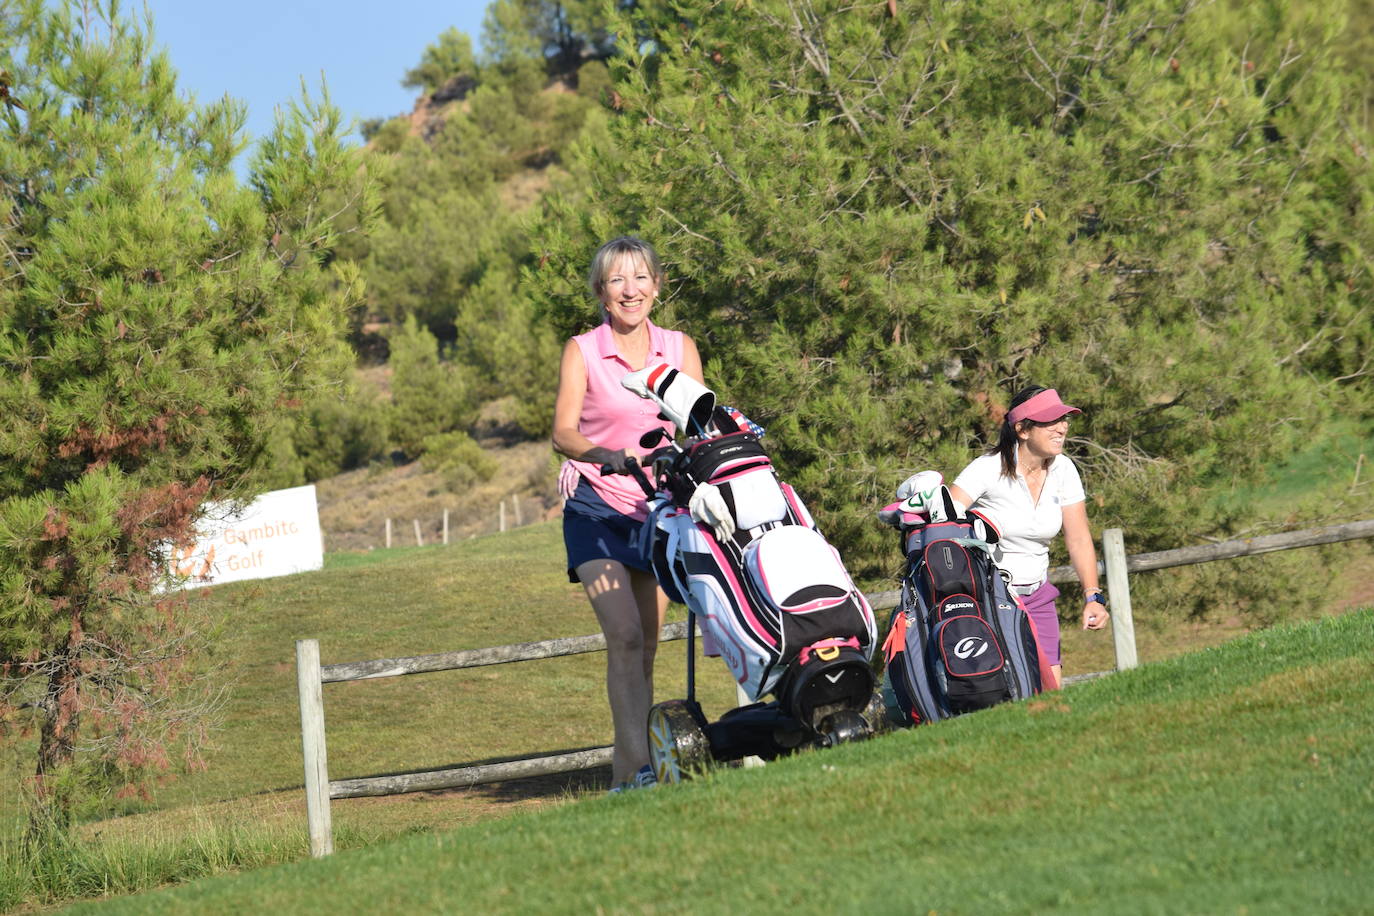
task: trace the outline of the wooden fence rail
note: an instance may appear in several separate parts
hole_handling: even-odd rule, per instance
[[[320,665],[318,640],[296,641],[307,813],[312,857],[332,853],[330,799],[453,788],[589,768],[610,763],[611,747],[601,747],[548,756],[416,773],[328,780],[321,684],[468,668],[605,651],[605,636],[598,634],[480,649],[462,650],[428,655]],[[1175,567],[1350,540],[1374,537],[1374,519],[1126,557],[1121,529],[1105,530],[1099,572],[1105,572],[1111,608],[1117,671],[1137,665],[1127,573]],[[866,594],[875,611],[895,607],[900,599],[899,590]],[[663,627],[660,643],[687,638],[687,623],[681,620]],[[1057,584],[1075,578],[1069,565],[1050,568],[1048,580]]]

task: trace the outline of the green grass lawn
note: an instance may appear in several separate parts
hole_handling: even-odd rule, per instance
[[[87,822],[79,833],[83,849],[61,851],[51,862],[56,879],[49,894],[5,890],[6,861],[15,848],[0,835],[0,899],[54,900],[135,890],[162,883],[304,857],[307,850],[293,644],[299,638],[319,639],[323,663],[423,654],[595,633],[597,626],[580,588],[565,581],[559,525],[554,521],[448,546],[330,555],[322,572],[224,586],[199,592],[194,599],[226,622],[216,650],[223,667],[228,699],[206,770],[155,785],[151,801],[132,806],[132,815]],[[609,744],[610,718],[604,692],[604,655],[592,655],[324,686],[330,775],[336,779],[457,765]],[[594,777],[570,788],[553,787],[538,798],[497,787],[334,802],[336,848],[348,851],[418,831],[432,833],[504,816],[532,805],[567,802],[602,790]],[[1157,662],[1239,634],[1243,626],[1140,628],[1137,637],[1142,662]],[[1066,674],[1112,668],[1111,635],[1065,629]],[[698,660],[699,688],[709,716],[735,705],[733,683],[719,660]],[[659,700],[683,695],[685,642],[664,645],[656,680]],[[16,781],[32,769],[32,749],[11,745],[4,763]],[[15,793],[0,799],[0,814],[14,814]],[[791,762],[767,768],[769,773],[790,773]],[[10,887],[26,887],[27,876],[18,875]]]
[[[207,757],[208,769],[153,786],[148,812],[217,804],[289,789],[292,808],[300,803],[302,776],[294,643],[301,638],[319,639],[322,663],[425,654],[598,633],[598,626],[580,586],[567,583],[559,523],[539,524],[450,546],[330,555],[324,571],[203,589],[193,598],[226,624],[214,647],[227,688],[223,719]],[[604,684],[604,653],[465,670],[326,685],[324,692],[330,774],[335,779],[432,768],[610,744],[611,728]],[[336,817],[346,829],[355,810],[359,830],[416,827],[416,806],[397,805],[381,814],[362,805],[340,805]],[[661,649],[657,680],[662,697],[681,696],[685,682],[685,641],[674,641]],[[722,664],[702,662],[699,686],[708,708],[718,712],[733,704],[733,684]],[[11,779],[19,779],[32,767],[30,746],[6,757]],[[0,810],[11,814],[16,797],[6,792]]]
[[[272,867],[101,904],[101,912],[159,913],[320,912],[883,912],[1000,913],[1355,912],[1367,910],[1374,890],[1374,780],[1374,704],[1367,689],[1374,672],[1374,612],[1365,611],[1251,634],[1222,646],[1067,688],[1063,693],[828,751],[807,753],[754,770],[725,770],[688,785],[576,803],[337,854],[329,859]]]
[[[550,522],[451,546],[332,556],[324,572],[212,589],[204,600],[213,601],[232,621],[224,648],[231,662],[234,690],[209,772],[173,782],[157,794],[161,806],[222,799],[302,784],[293,643],[300,638],[319,639],[323,664],[493,646],[596,633],[598,626],[580,587],[566,582],[560,526]],[[451,766],[491,759],[609,744],[610,718],[604,687],[604,655],[596,653],[525,663],[326,685],[324,694],[330,772],[333,779]],[[663,648],[658,681],[667,696],[684,682],[685,642],[672,642]],[[722,667],[719,676],[703,678],[713,701],[729,702],[728,679]]]
[[[1312,434],[1306,445],[1296,451],[1283,463],[1272,468],[1269,481],[1248,486],[1220,486],[1215,491],[1215,497],[1225,506],[1256,506],[1270,510],[1290,507],[1317,491],[1323,493],[1323,502],[1330,507],[1340,503],[1339,518],[1366,518],[1374,490],[1374,431],[1351,419],[1338,419],[1319,434]]]
[[[417,655],[597,633],[598,627],[580,587],[566,582],[559,524],[554,521],[449,546],[331,555],[323,572],[209,588],[197,598],[227,622],[217,648],[229,686],[223,724],[208,759],[209,769],[156,786],[153,809],[218,802],[302,785],[294,644],[298,638],[319,639],[322,663]],[[326,685],[324,695],[330,777],[345,778],[441,767],[611,743],[610,716],[604,690],[604,655],[599,653],[507,665]],[[1113,666],[1111,635],[1066,632],[1067,674],[1107,670]],[[698,658],[699,686],[708,714],[717,714],[735,704],[733,683],[720,660]],[[666,643],[660,653],[656,681],[659,699],[682,696],[685,683],[685,642]],[[1147,660],[1181,648],[1167,641],[1156,650],[1142,631],[1141,658]],[[340,805],[344,825],[348,825],[349,805]],[[686,611],[674,605],[669,617],[680,618]],[[374,813],[357,826],[376,824]]]

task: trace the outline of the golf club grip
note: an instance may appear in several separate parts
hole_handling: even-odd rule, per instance
[[[600,472],[603,476],[608,474],[623,473],[632,476],[640,486],[647,497],[655,497],[655,489],[645,474],[637,459],[633,456],[627,456],[624,471],[618,471],[612,466],[608,464],[601,465]]]

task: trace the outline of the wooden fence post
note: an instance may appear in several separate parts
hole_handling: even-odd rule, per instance
[[[447,507],[443,509],[442,520],[442,543],[447,546],[449,542],[449,510]]]
[[[1107,592],[1109,600],[1117,670],[1124,670],[1138,666],[1124,540],[1122,529],[1114,528],[1103,531],[1103,549],[1107,579]]]
[[[420,523],[419,523],[418,519],[414,519],[413,522],[414,531],[417,543],[417,546],[424,546]]]
[[[514,523],[517,528],[523,526],[522,515],[520,504],[520,499],[518,495],[513,495],[512,499],[514,519]]]
[[[322,695],[322,684],[318,641],[313,639],[296,640],[296,653],[307,815],[311,856],[319,858],[332,853],[332,831]]]
[[[505,533],[506,529],[506,508],[504,500],[503,498],[499,504],[498,517],[499,515],[499,532]]]
[[[389,549],[392,547],[392,528],[391,519],[388,517],[385,522],[385,547]]]

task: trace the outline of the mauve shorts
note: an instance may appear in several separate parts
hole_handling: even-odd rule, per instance
[[[615,560],[628,568],[651,571],[639,545],[642,522],[616,511],[599,496],[585,478],[580,478],[572,497],[565,502],[563,513],[563,531],[566,551],[569,582],[578,582],[576,568],[585,562],[601,559]]]
[[[1021,598],[1035,630],[1038,644],[1050,665],[1061,665],[1060,630],[1055,600],[1060,594],[1059,590],[1051,583],[1047,581],[1032,593]]]

